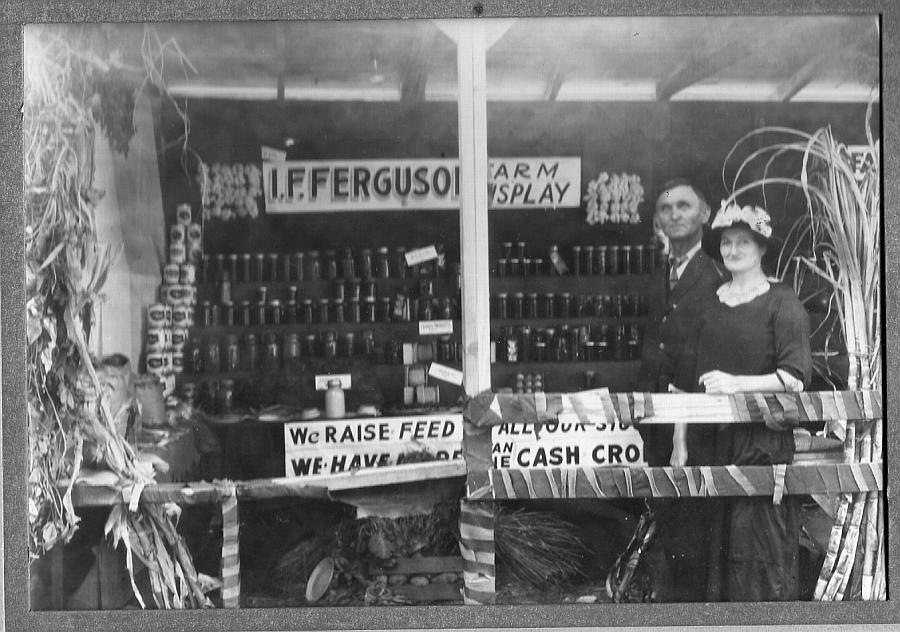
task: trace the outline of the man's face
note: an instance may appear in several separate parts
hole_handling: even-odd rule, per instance
[[[674,241],[692,241],[702,236],[702,227],[709,219],[710,211],[708,207],[702,203],[691,187],[684,185],[679,185],[663,192],[657,200],[656,211],[660,226],[667,237]]]

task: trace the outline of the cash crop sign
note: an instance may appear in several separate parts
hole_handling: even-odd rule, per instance
[[[401,456],[427,452],[435,460],[462,459],[462,414],[435,414],[404,417],[319,421],[287,423],[284,428],[285,454],[285,477],[319,477],[348,472],[357,469],[396,465]]]
[[[365,210],[450,210],[459,208],[460,176],[458,161],[453,159],[420,159],[294,161],[276,160],[280,156],[264,151],[263,162],[263,183],[266,213],[290,213]],[[552,157],[548,158],[499,158],[489,160],[488,206],[493,209],[578,207],[580,203],[580,157]]]
[[[638,466],[644,464],[642,439],[634,428],[618,422],[583,423],[577,421],[557,421],[538,425],[526,423],[503,423],[492,427],[492,460],[494,469],[523,469],[565,467],[624,466]]]

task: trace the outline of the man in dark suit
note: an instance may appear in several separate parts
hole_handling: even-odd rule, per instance
[[[641,368],[640,389],[651,392],[695,391],[696,350],[692,337],[693,328],[706,302],[715,296],[715,291],[726,279],[724,270],[700,248],[703,229],[710,216],[710,208],[701,191],[688,180],[676,179],[666,183],[656,202],[656,222],[669,242],[668,259],[658,279],[657,299],[652,307]],[[704,599],[707,550],[705,531],[709,509],[701,499],[655,502],[654,509],[657,516],[657,536],[646,552],[656,598],[661,601],[700,601]],[[715,425],[687,424],[688,455],[673,453],[672,426],[639,427],[644,442],[645,459],[650,466],[710,464],[714,451]]]
[[[671,390],[695,390],[693,383],[696,363],[695,349],[690,340],[691,332],[704,303],[726,279],[724,270],[701,249],[702,230],[710,216],[710,208],[702,192],[686,179],[675,179],[666,183],[656,202],[656,221],[669,243],[668,258],[657,281],[660,286],[654,294],[656,298],[651,304],[650,317],[642,361],[639,389],[648,392],[667,392]],[[652,466],[683,465],[673,462],[672,445],[672,427],[657,426],[645,428],[645,459]]]

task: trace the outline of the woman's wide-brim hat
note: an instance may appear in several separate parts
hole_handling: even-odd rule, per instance
[[[709,230],[705,231],[702,240],[702,248],[710,256],[717,260],[722,261],[720,246],[722,232],[728,228],[747,228],[759,243],[767,248],[771,255],[774,243],[772,239],[771,217],[765,210],[757,206],[739,206],[733,202],[727,206],[724,202],[711,223]]]

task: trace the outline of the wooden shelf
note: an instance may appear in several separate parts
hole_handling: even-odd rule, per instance
[[[616,323],[624,321],[630,322],[647,320],[648,315],[629,315],[625,316],[587,316],[564,318],[544,318],[502,319],[492,318],[490,324],[500,326],[529,324],[533,328],[544,328],[553,327],[558,328],[563,325],[571,326],[591,325],[602,323]]]
[[[357,333],[367,330],[372,330],[374,334],[389,332],[394,336],[419,336],[419,322],[433,322],[431,321],[411,321],[407,322],[346,323],[281,324],[277,325],[252,325],[248,326],[240,325],[229,326],[221,325],[207,327],[196,325],[190,328],[190,334],[204,336],[250,333],[259,334],[273,333],[280,334],[291,332],[297,332],[320,333],[326,331],[335,331],[339,335],[343,332],[352,332]],[[456,318],[454,322],[454,336],[458,336],[462,322]],[[429,336],[422,337],[437,339],[441,336]]]

